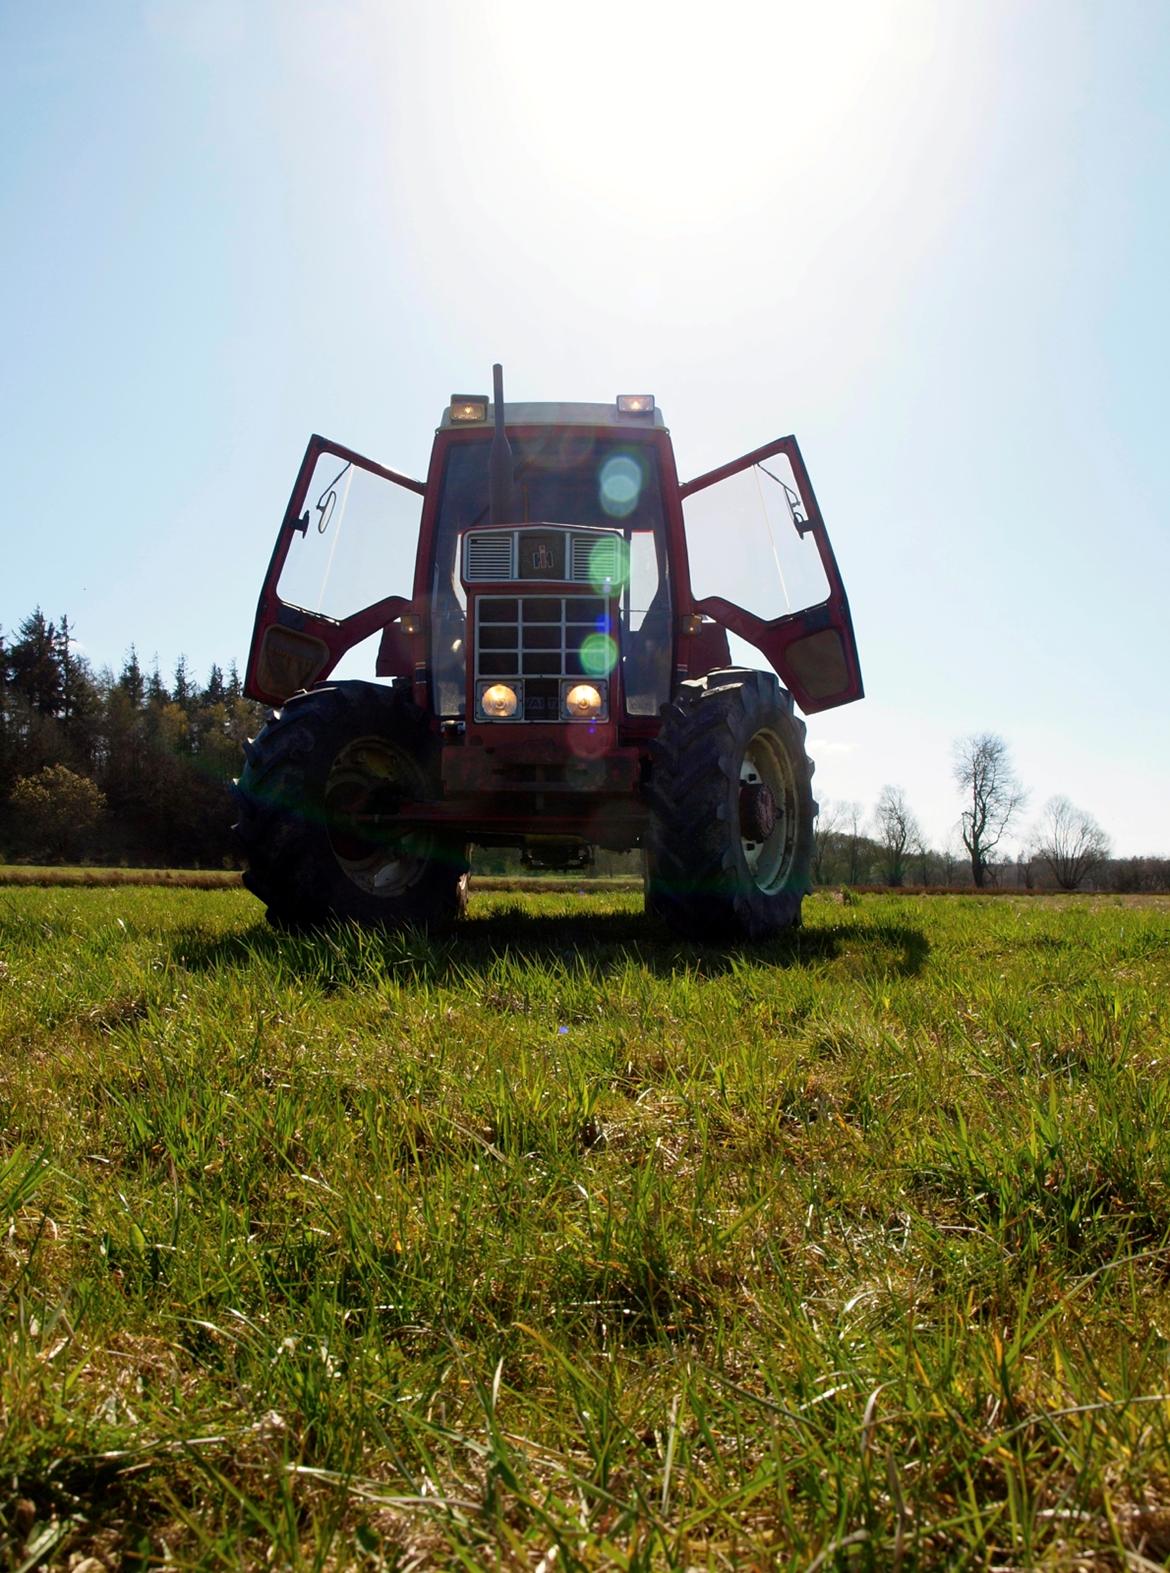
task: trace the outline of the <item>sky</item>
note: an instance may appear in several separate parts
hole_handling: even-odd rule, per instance
[[[914,0],[706,5],[365,0],[164,0],[31,6],[0,0],[0,222],[0,439],[4,477],[0,626],[10,632],[36,606],[69,620],[93,664],[119,668],[130,645],[168,674],[182,652],[197,673],[246,657],[257,594],[304,444],[316,430],[409,475],[424,476],[434,428],[450,393],[486,389],[500,359],[510,400],[611,400],[618,391],[653,391],[671,429],[681,475],[692,476],[790,431],[800,440],[850,596],[867,698],[809,720],[819,798],[871,808],[884,784],[902,786],[931,843],[947,843],[961,807],[950,769],[954,739],[988,730],[1004,736],[1029,797],[1018,840],[1058,792],[1096,816],[1121,854],[1167,853],[1170,453],[1161,428],[1170,410],[1170,7],[1161,0],[986,0],[976,7]]]

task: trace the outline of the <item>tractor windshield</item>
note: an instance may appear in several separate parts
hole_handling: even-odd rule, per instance
[[[623,679],[628,713],[653,716],[669,697],[672,622],[660,480],[655,453],[643,444],[552,426],[534,436],[509,435],[514,461],[514,519],[495,522],[576,524],[621,529],[629,546],[630,572],[621,597],[621,638]],[[463,716],[466,690],[466,602],[459,575],[458,544],[461,534],[488,521],[490,441],[454,443],[448,454],[441,484],[432,581],[432,660],[436,708],[443,716]]]

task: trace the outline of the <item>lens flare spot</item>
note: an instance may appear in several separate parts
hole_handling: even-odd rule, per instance
[[[623,589],[629,578],[630,548],[626,542],[614,536],[609,536],[597,541],[590,551],[589,560],[589,577],[592,587],[599,593],[617,594]]]
[[[595,677],[605,677],[612,673],[617,664],[618,654],[617,643],[611,635],[597,631],[586,636],[581,645],[580,654],[582,667],[586,674]]]
[[[636,458],[628,454],[616,454],[607,460],[601,469],[599,483],[599,496],[601,507],[608,516],[615,518],[624,518],[632,514],[637,507],[643,483],[643,473],[641,465]]]

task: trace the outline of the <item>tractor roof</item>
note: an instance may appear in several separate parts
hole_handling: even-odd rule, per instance
[[[504,409],[506,425],[510,427],[533,425],[607,427],[630,431],[665,430],[665,423],[659,408],[645,414],[626,414],[619,411],[615,403],[517,403],[505,402]],[[468,429],[468,423],[451,421],[448,406],[444,411],[438,430]],[[474,422],[474,428],[491,433],[494,417],[494,406],[489,403],[486,422]]]

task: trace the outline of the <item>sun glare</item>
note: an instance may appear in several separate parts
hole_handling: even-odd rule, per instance
[[[764,5],[736,10],[716,27],[689,7],[627,7],[590,12],[588,26],[574,9],[510,7],[494,11],[484,43],[501,65],[507,62],[510,118],[542,129],[530,152],[550,177],[581,199],[597,201],[635,233],[652,234],[668,219],[673,232],[704,231],[737,213],[784,200],[786,193],[813,181],[836,183],[855,159],[859,116],[890,62],[889,40],[881,36],[889,20],[876,8],[850,7],[846,26],[838,9]]]

